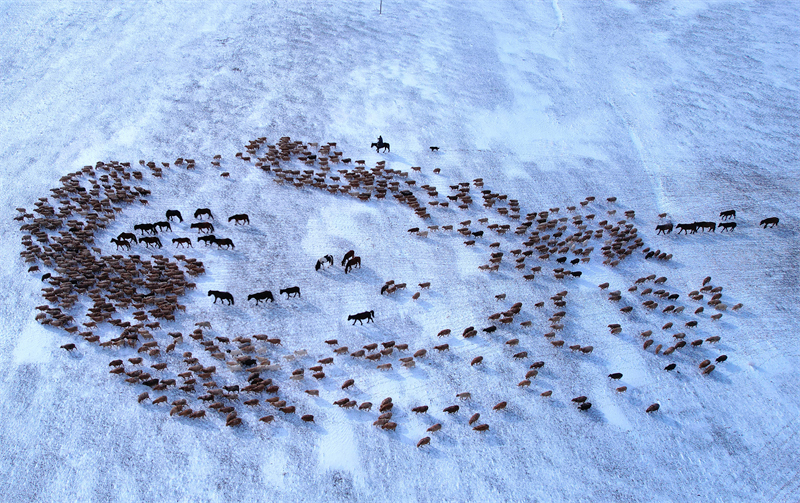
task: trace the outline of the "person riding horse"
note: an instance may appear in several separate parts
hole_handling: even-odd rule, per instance
[[[377,143],[373,143],[372,142],[371,147],[375,147],[378,152],[380,152],[380,149],[384,149],[386,152],[390,151],[390,147],[389,143],[384,142],[382,136],[379,136],[378,139]]]

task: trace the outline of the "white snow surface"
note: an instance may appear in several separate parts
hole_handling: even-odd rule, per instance
[[[637,1],[633,2],[397,1],[341,2],[280,0],[265,2],[3,2],[0,8],[2,290],[0,313],[0,471],[4,501],[798,501],[800,497],[798,377],[798,224],[800,129],[800,4],[796,2]],[[168,331],[191,332],[198,320],[212,323],[205,337],[267,334],[283,341],[262,351],[282,368],[269,373],[298,414],[284,415],[262,401],[256,408],[235,403],[244,424],[230,429],[217,411],[197,420],[169,416],[169,405],[136,402],[144,388],[108,373],[110,359],[136,357],[135,349],[105,349],[35,320],[44,271],[28,274],[15,207],[31,209],[64,175],[104,160],[173,162],[178,156],[198,160],[194,172],[172,164],[158,180],[144,168],[149,205],[126,205],[112,226],[95,234],[103,254],[185,254],[203,261],[207,270],[180,302],[188,308],[153,334],[165,344]],[[556,281],[554,259],[526,258],[526,266],[543,266],[535,281],[524,281],[509,250],[523,246],[513,231],[501,237],[478,222],[519,224],[483,206],[478,187],[470,209],[428,207],[432,219],[422,220],[392,197],[371,201],[273,182],[276,177],[234,157],[248,141],[263,136],[274,144],[282,135],[308,142],[335,142],[345,156],[409,172],[418,185],[436,185],[442,202],[451,185],[483,177],[486,188],[520,201],[522,214],[559,207],[553,218],[590,213],[617,223],[632,208],[643,245],[673,254],[672,261],[646,260],[639,249],[614,268],[602,264],[599,238],[590,263],[573,266],[583,277]],[[164,250],[116,251],[109,239],[139,223],[162,220],[166,209],[179,209],[187,219],[163,235]],[[233,238],[235,251],[204,247],[176,251],[170,238],[189,235],[194,209],[211,207],[219,236]],[[626,291],[637,278],[651,274],[668,277],[663,289],[679,294],[680,316],[642,309],[640,292]],[[245,384],[246,372],[231,372],[188,337],[174,353],[152,359],[169,363],[161,378],[186,370],[180,353],[192,350],[204,365],[216,364],[218,384]],[[717,219],[726,209],[737,209],[735,232],[656,235],[655,224]],[[377,362],[332,354],[329,338],[354,351],[367,343],[393,340],[410,346]],[[725,304],[745,306],[712,322],[713,307],[687,298],[710,275]],[[720,336],[720,343],[681,348],[669,356],[642,349],[641,331],[666,348],[679,328],[692,340]],[[470,248],[456,231],[411,236],[407,228],[455,224],[470,218],[470,230],[487,232]],[[543,337],[555,308],[549,297],[568,289],[560,349]],[[484,334],[489,316],[517,302],[524,304],[513,323]],[[396,431],[376,429],[377,405],[392,396]],[[372,411],[344,410],[331,403],[344,396],[376,404]],[[364,264],[346,276],[338,261],[353,248]],[[276,303],[255,307],[245,296],[266,289],[276,294]],[[233,292],[235,306],[212,305],[209,289]],[[516,386],[537,359],[546,363],[528,389]],[[497,249],[506,253],[498,273],[478,270]],[[375,323],[351,326],[346,315],[374,309]],[[331,355],[324,380],[314,380],[307,367]],[[700,375],[699,361],[728,355],[709,376]],[[412,370],[400,366],[399,358],[428,348]],[[408,289],[380,296],[386,280],[408,283]],[[477,411],[490,431],[474,432],[466,420]],[[390,154],[368,149],[379,134],[393,146]],[[330,252],[336,265],[316,273],[314,262]],[[608,302],[602,282],[623,293],[620,303]],[[225,222],[234,213],[249,213],[249,227]],[[570,399],[588,396],[593,408],[581,413]],[[277,290],[300,285],[303,297],[288,299]],[[168,389],[169,401],[185,396],[199,409],[196,395]],[[102,323],[96,331],[105,341],[120,329]],[[293,368],[307,368],[304,381],[288,380]],[[565,347],[574,344],[595,346],[588,356]],[[779,226],[762,230],[758,222],[775,215]],[[289,362],[284,357],[302,348],[309,355]],[[468,325],[480,330],[473,339],[460,336]],[[622,334],[610,335],[610,323],[622,324]],[[72,341],[78,347],[71,354],[58,347]],[[347,377],[356,380],[353,389],[339,389]],[[431,407],[425,415],[410,412],[420,404]],[[223,155],[220,169],[209,164],[215,154]],[[568,213],[589,195],[595,202]],[[453,403],[462,408],[454,415],[441,411]],[[301,422],[299,414],[314,414],[314,424]],[[393,363],[390,371],[376,370],[376,363]],[[256,420],[274,413],[272,425]],[[447,342],[448,353],[431,349]]]

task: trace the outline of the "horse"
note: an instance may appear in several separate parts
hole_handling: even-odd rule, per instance
[[[329,266],[333,266],[333,259],[332,255],[325,255],[325,256],[319,259],[318,260],[315,266],[315,270],[317,271],[321,269],[326,262]]]
[[[194,228],[198,229],[199,232],[205,232],[203,231],[210,233],[214,232],[214,225],[208,222],[197,222],[192,224],[191,223],[190,228]]]
[[[231,293],[227,292],[218,291],[212,290],[208,290],[208,296],[214,296],[214,305],[218,299],[223,303],[226,299],[229,305],[234,305],[234,299]]]
[[[146,243],[145,244],[147,248],[149,248],[151,244],[152,245],[158,248],[162,248],[163,246],[159,238],[154,236],[153,237],[147,236],[140,238],[140,242]]]
[[[347,262],[350,258],[354,257],[354,250],[349,250],[344,256],[341,262],[341,266],[345,266]]]
[[[235,246],[230,238],[217,238],[212,242],[215,244],[220,248],[224,246],[229,249],[235,249]]]
[[[279,290],[279,294],[287,294],[287,299],[294,296],[300,296],[300,290],[299,286],[294,286],[296,287],[292,287],[284,289]]]
[[[117,239],[129,241],[133,241],[134,243],[138,243],[137,237],[134,233],[122,232],[117,237]]]
[[[212,233],[211,235],[201,236],[197,238],[198,243],[199,242],[204,242],[207,246],[214,243],[216,239],[216,238]]]
[[[157,234],[157,230],[154,225],[155,224],[138,224],[134,225],[134,230],[136,230],[141,231],[143,236],[146,233],[153,234],[153,235]]]
[[[349,315],[347,319],[348,321],[353,320],[353,325],[355,325],[355,322],[358,321],[363,325],[363,320],[367,319],[368,324],[371,320],[374,324],[374,311],[370,310],[372,311],[367,311],[363,312],[353,315]]]
[[[181,214],[180,211],[176,210],[167,210],[166,213],[166,218],[171,221],[173,217],[174,217],[178,218],[180,222],[184,222]]]
[[[130,250],[130,242],[124,239],[120,239],[112,238],[111,243],[115,244],[118,250],[121,247],[127,248],[125,249]]]
[[[361,258],[359,257],[353,257],[352,259],[348,261],[345,267],[345,274],[349,273],[352,268],[356,267],[360,268],[361,266]]]
[[[721,211],[719,215],[722,220],[726,220],[730,218],[736,218],[736,211],[732,209],[732,210]]]
[[[196,210],[194,214],[194,218],[198,219],[201,217],[199,216],[207,215],[209,218],[214,219],[210,209],[208,208],[200,208]]]
[[[770,217],[761,221],[759,225],[763,226],[763,228],[767,228],[767,226],[774,227],[779,223],[779,218],[777,217]]]
[[[682,231],[687,234],[689,233],[693,234],[697,232],[697,227],[696,223],[692,223],[690,224],[677,224],[678,232],[679,235]]]
[[[385,152],[390,152],[390,144],[386,142],[375,142],[371,144],[371,148],[375,147],[377,152],[379,153],[381,148],[383,148]]]
[[[672,222],[667,224],[656,225],[657,234],[669,234],[673,231],[673,226]]]
[[[732,231],[736,228],[737,224],[736,222],[721,222],[718,226],[722,229],[721,232],[728,231]]]
[[[274,302],[275,300],[271,291],[264,291],[262,292],[248,295],[247,301],[254,299],[256,300],[256,305],[258,305],[261,300]]]
[[[238,214],[232,216],[228,218],[228,222],[232,221],[233,219],[235,225],[237,225],[241,222],[243,222],[249,225],[250,223],[249,218],[247,214]]]
[[[715,232],[716,227],[716,223],[714,222],[694,222],[694,223],[698,229],[703,229],[703,231],[708,230],[711,232]]]
[[[160,221],[162,222],[157,222],[152,225],[157,228],[158,228],[158,230],[163,232],[165,229],[171,231],[172,231],[169,221]]]
[[[182,247],[182,245],[188,245],[189,247],[193,247],[190,238],[174,238],[173,237],[172,242],[178,246],[176,247]]]

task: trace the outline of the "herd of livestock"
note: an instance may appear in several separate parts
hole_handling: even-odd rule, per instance
[[[205,273],[203,262],[175,253],[174,257],[108,254],[95,245],[95,234],[105,230],[129,204],[146,204],[151,191],[125,182],[143,179],[143,172],[131,170],[130,164],[113,161],[86,167],[63,178],[51,197],[40,199],[32,214],[20,207],[24,250],[21,254],[33,272],[45,267],[43,296],[49,303],[38,308],[37,320],[102,347],[124,353],[134,349],[143,356],[113,359],[111,373],[123,376],[128,383],[165,393],[153,399],[144,391],[138,400],[173,404],[170,414],[197,419],[209,411],[221,412],[228,427],[242,424],[239,403],[251,408],[270,407],[289,415],[304,406],[289,392],[280,380],[304,381],[305,365],[283,376],[275,348],[282,347],[281,339],[263,334],[246,337],[209,336],[210,322],[200,321],[187,337],[202,347],[201,356],[189,350],[183,331],[170,331],[165,342],[160,322],[184,323],[186,307],[177,301],[196,285],[185,278]],[[590,197],[567,209],[564,217],[559,207],[522,214],[519,201],[485,188],[482,178],[450,185],[451,194],[441,198],[437,188],[429,184],[417,185],[407,172],[387,168],[383,161],[368,171],[361,160],[351,169],[331,170],[331,164],[350,164],[333,143],[321,146],[283,138],[273,146],[260,137],[235,156],[274,176],[275,182],[300,189],[313,188],[366,201],[393,197],[429,225],[409,228],[409,234],[424,240],[432,233],[460,234],[468,238],[463,245],[488,251],[487,263],[479,267],[490,274],[503,268],[523,281],[569,282],[581,277],[580,266],[599,256],[604,266],[613,267],[634,254],[670,261],[671,254],[647,247],[636,229],[634,210],[624,211],[625,218],[614,222],[616,197],[602,202]],[[546,353],[536,340],[544,340],[550,348],[570,348],[578,358],[592,354],[595,346],[581,342],[579,334],[562,335],[571,311],[567,307],[569,288],[564,289],[525,312],[521,301],[488,316],[488,325],[455,330],[466,342],[481,333],[500,348],[514,348],[513,361],[525,361],[535,353]],[[650,276],[638,280],[625,292],[611,291],[608,301],[628,304],[618,309],[623,316],[661,311],[660,317],[671,318],[658,331],[666,336],[660,343],[656,328],[642,332],[644,350],[659,358],[673,357],[687,345],[685,332],[674,333],[671,346],[666,337],[690,303],[704,302],[718,312],[702,322],[719,320],[726,310],[721,287],[713,287],[708,277],[700,288],[687,294],[640,286],[650,281],[662,286],[667,279]],[[426,347],[402,357],[410,344],[394,341],[365,344],[355,351],[331,338],[332,356],[319,355],[316,364],[306,366],[315,380],[325,379],[324,368],[343,356],[376,363],[379,371],[393,370],[391,361],[378,364],[378,360],[397,357],[402,368],[413,369],[417,361],[430,356]],[[130,252],[134,243],[157,249],[164,247],[159,236],[184,220],[179,210],[167,210],[166,220],[136,225],[111,239],[117,251]],[[198,230],[197,243],[234,250],[233,239],[216,237],[211,208],[199,208],[189,228]],[[385,430],[396,430],[394,402],[389,396],[381,402],[375,425]],[[518,388],[527,390],[546,364],[539,359],[522,372]],[[534,313],[542,311],[549,325],[543,339],[530,336]],[[345,397],[332,402],[340,407],[371,411],[372,402]],[[351,250],[340,260],[345,274],[361,267],[362,259]],[[714,221],[677,225],[679,232],[715,231]],[[398,295],[406,286],[391,280],[375,288],[382,295]],[[232,307],[236,303],[231,292],[209,289],[207,296]],[[371,310],[347,316],[353,325],[375,322],[375,313]],[[698,305],[689,321],[681,320],[685,330],[696,330],[705,308]],[[735,229],[735,210],[721,212],[723,231]],[[313,357],[305,349],[282,355],[287,363]],[[248,295],[247,300],[276,302],[273,293],[267,290]],[[489,430],[476,411],[466,423],[476,431]],[[140,162],[158,179],[170,165]],[[334,266],[334,256],[328,254],[316,261],[316,271]],[[173,237],[174,248],[193,248],[191,237]],[[593,405],[582,394],[571,400],[583,412]],[[715,368],[709,354],[698,366],[706,376]],[[467,368],[488,364],[483,355],[470,356]],[[227,218],[236,225],[250,224],[249,215],[239,214]],[[279,290],[281,296],[300,297],[299,285]],[[460,210],[487,214],[464,220],[455,216]],[[429,348],[437,353],[450,352],[450,343],[439,343]],[[612,335],[624,333],[621,322],[608,324]],[[120,334],[103,341],[106,323]],[[429,405],[417,405],[410,409],[414,414],[428,414]],[[357,375],[344,380],[341,390],[354,388]],[[173,165],[195,169],[194,161],[179,159]],[[672,232],[672,223],[655,227],[659,234]],[[450,404],[441,410],[455,415],[461,406]],[[701,337],[688,346],[700,352],[704,342]],[[454,337],[449,327],[436,334],[438,338]],[[510,404],[502,400],[492,410],[500,413]],[[482,209],[474,202],[472,189],[479,191]],[[760,224],[776,226],[778,218],[767,218]],[[427,429],[432,433],[444,428],[438,421]],[[320,397],[319,389],[306,389],[307,396]],[[624,376],[613,371],[608,378],[618,382]],[[276,418],[268,413],[259,419],[267,424]],[[311,413],[300,417],[306,424],[315,420]],[[208,358],[225,363],[220,372]],[[472,393],[465,391],[457,397],[468,402]],[[706,346],[720,341],[716,335],[705,340]],[[660,407],[656,401],[645,410],[653,413]],[[554,398],[552,390],[543,390],[539,395]],[[605,220],[595,216],[601,209],[609,216]],[[714,362],[721,364],[728,356],[717,355]],[[673,371],[677,363],[669,362],[663,369]],[[418,446],[430,443],[431,437],[423,437]],[[182,359],[170,355],[184,348]],[[430,282],[419,283],[420,290],[430,288]],[[292,169],[299,162],[309,170]],[[617,386],[616,392],[624,393],[628,386]],[[61,347],[76,350],[75,342]],[[149,357],[150,370],[142,368]],[[505,303],[505,293],[496,302]],[[264,146],[269,151],[258,157]],[[661,298],[669,305],[658,306]]]

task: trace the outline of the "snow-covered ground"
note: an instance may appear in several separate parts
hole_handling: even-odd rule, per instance
[[[0,474],[5,501],[794,501],[800,499],[798,376],[798,222],[800,127],[800,5],[796,2],[382,2],[328,2],[279,0],[272,2],[3,3],[0,7],[0,104],[2,301],[0,311]],[[104,255],[120,253],[108,240],[136,224],[163,220],[166,209],[180,209],[186,220],[161,236],[166,248],[156,253],[139,246],[129,253],[195,256],[207,269],[180,303],[187,308],[152,332],[163,349],[171,331],[191,332],[199,320],[212,323],[205,337],[281,337],[282,346],[256,342],[257,352],[282,368],[261,373],[281,386],[278,395],[298,410],[290,416],[245,393],[234,404],[244,423],[231,429],[217,411],[197,420],[169,416],[170,405],[136,401],[145,388],[108,373],[110,360],[138,356],[135,349],[105,349],[35,320],[44,271],[28,274],[15,207],[30,210],[69,172],[114,159],[144,171],[149,205],[125,205],[114,223],[94,236]],[[335,142],[345,156],[407,172],[422,205],[432,200],[419,185],[435,186],[443,203],[452,185],[483,177],[485,187],[470,186],[474,203],[466,210],[428,206],[431,220],[422,220],[392,197],[365,202],[307,187],[299,189],[233,156],[250,140],[264,136],[271,145],[284,135],[307,142]],[[600,251],[609,234],[592,240],[591,262],[571,265],[529,256],[520,272],[510,250],[526,248],[514,230],[528,213],[554,209],[572,234],[577,214],[616,224],[629,209],[644,246],[674,255],[670,261],[647,260],[640,247],[616,267],[605,266]],[[170,378],[187,369],[180,354],[190,350],[206,365],[216,365],[218,385],[246,384],[247,371],[231,371],[187,337],[175,351],[126,370],[167,362],[159,377]],[[196,235],[191,214],[199,207],[212,208],[218,237],[230,237],[237,249],[176,249],[171,238]],[[709,220],[736,208],[736,231],[658,236],[654,225]],[[331,351],[392,340],[410,347],[373,362]],[[516,222],[481,204],[482,188],[519,200],[522,218]],[[717,322],[713,307],[687,298],[709,276],[729,308]],[[198,160],[194,172],[172,164],[158,180],[138,160],[173,163],[178,156]],[[373,426],[385,397],[393,397],[395,432]],[[338,261],[351,248],[362,258],[362,268],[346,275]],[[339,408],[331,402],[344,397],[375,404],[371,412]],[[510,325],[486,319],[518,302],[523,306]],[[276,293],[276,303],[255,307],[245,296],[265,289]],[[565,347],[551,345],[549,319],[558,309],[566,312],[556,336]],[[653,348],[671,346],[678,331],[686,332],[687,346],[665,357]],[[168,388],[169,402],[185,396],[195,410],[207,408],[194,394]],[[212,305],[210,289],[232,292],[235,306]],[[375,323],[351,326],[347,315],[374,309]],[[675,302],[640,294],[645,287],[681,294]],[[636,279],[652,274],[668,278],[662,287],[650,282],[629,293]],[[468,220],[476,239],[440,229]],[[517,387],[534,361],[546,362],[528,387]],[[478,270],[498,250],[505,253],[498,272]],[[333,356],[321,381],[310,376],[317,359]],[[698,363],[728,355],[710,375],[702,375]],[[102,323],[95,331],[103,341],[119,335],[119,329]],[[393,146],[387,154],[368,149],[379,134]],[[556,266],[583,272],[581,278],[554,279]],[[408,283],[407,289],[380,296],[387,280]],[[336,266],[315,272],[315,260],[330,252]],[[420,348],[429,350],[411,369],[399,364]],[[490,430],[476,433],[466,421],[476,412]],[[303,297],[288,299],[277,291],[298,284]],[[235,213],[249,213],[249,227],[226,222]],[[570,399],[587,395],[592,409],[580,412]],[[90,301],[86,298],[72,310],[79,323]],[[779,226],[762,230],[760,219],[779,216]],[[550,297],[565,289],[566,307],[556,307]],[[688,342],[715,336],[721,341],[693,348]],[[679,316],[661,312],[668,303],[686,308]],[[492,223],[512,225],[504,236],[486,227]],[[441,226],[420,238],[408,228]],[[543,268],[532,282],[521,278],[537,265]],[[288,379],[295,368],[306,368],[303,381]],[[643,350],[644,330],[652,330],[653,345]],[[660,303],[652,312],[640,305],[646,297]],[[475,338],[461,336],[469,325],[479,330]],[[621,290],[620,302],[608,301],[610,290]],[[78,347],[69,354],[58,346],[72,342]],[[594,346],[588,355],[568,346]],[[305,169],[296,159],[282,168]],[[286,359],[303,348],[309,356]]]

